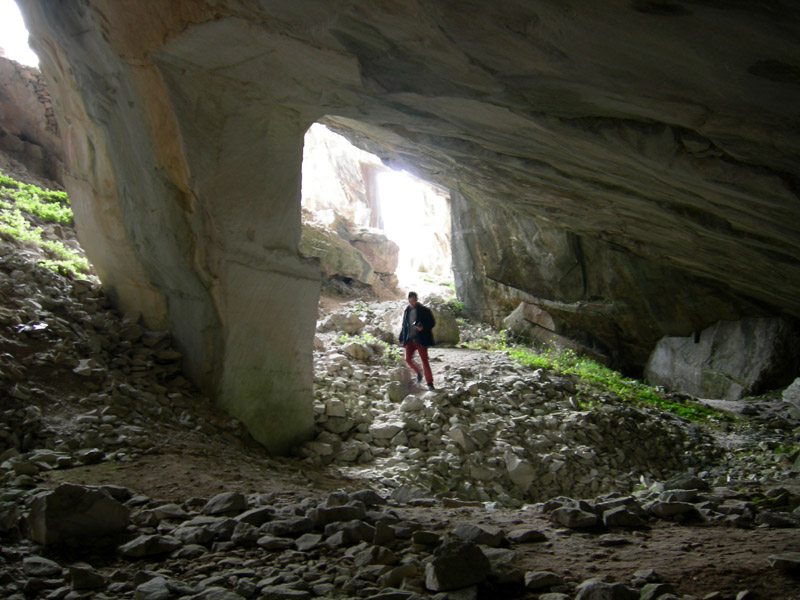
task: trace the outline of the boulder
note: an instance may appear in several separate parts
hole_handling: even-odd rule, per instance
[[[104,574],[90,565],[81,563],[76,563],[69,566],[69,572],[72,588],[75,590],[96,590],[105,587],[107,580]]]
[[[788,411],[791,416],[796,419],[800,419],[800,378],[797,378],[782,392],[782,398],[788,405]]]
[[[488,525],[477,525],[469,523],[460,523],[453,529],[452,534],[459,539],[481,545],[492,547],[499,547],[505,540],[505,534],[503,530],[497,527]]]
[[[386,387],[386,392],[390,400],[395,403],[400,402],[408,396],[410,388],[407,377],[404,377],[403,380],[396,380],[389,382]]]
[[[361,252],[362,254],[371,265],[376,273],[389,274],[394,274],[397,269],[399,254],[399,246],[394,242],[388,239],[385,233],[379,230],[369,229],[359,229],[352,233],[351,245]]]
[[[591,527],[597,524],[599,518],[595,514],[575,508],[565,507],[561,507],[552,511],[549,518],[554,522],[569,528],[582,528]]]
[[[517,307],[506,317],[501,321],[502,326],[510,337],[539,346],[544,346],[555,349],[568,349],[583,350],[580,345],[566,337],[556,333],[556,322],[551,314],[541,306],[522,300]]]
[[[563,579],[553,572],[545,571],[537,571],[535,572],[529,572],[525,573],[524,582],[526,590],[540,590],[563,584]]]
[[[325,331],[339,331],[351,335],[357,334],[364,328],[365,324],[356,314],[349,312],[338,312],[330,315],[321,328]]]
[[[504,455],[504,459],[507,471],[510,478],[520,489],[523,493],[528,490],[536,476],[537,472],[530,462],[519,457],[510,451],[507,451]]]
[[[644,527],[645,523],[640,517],[623,506],[619,506],[603,513],[603,522],[606,527],[637,528]]]
[[[574,600],[639,600],[640,596],[638,591],[619,583],[609,583],[596,579],[590,579],[581,583],[577,588],[578,592]]]
[[[433,336],[436,345],[448,347],[457,345],[460,340],[460,332],[456,316],[450,308],[442,304],[431,302],[429,306],[435,318],[436,324],[433,330]]]
[[[168,600],[174,596],[168,586],[168,582],[166,578],[158,576],[152,578],[137,586],[135,592],[135,600]]]
[[[695,335],[686,337],[664,337],[659,341],[649,359],[645,371],[647,381],[653,385],[660,385],[670,390],[704,398],[734,400],[788,384],[796,374],[800,350],[796,343],[798,331],[794,325],[780,318],[747,318],[733,322],[719,322]]]
[[[787,552],[785,553],[770,555],[767,559],[770,566],[782,570],[793,572],[800,572],[800,552]]]
[[[516,543],[520,544],[525,543],[530,543],[543,541],[547,539],[546,535],[542,532],[536,529],[522,528],[511,531],[507,536],[508,541],[512,543]]]
[[[223,492],[210,499],[202,509],[203,513],[209,515],[231,515],[240,513],[248,509],[246,496],[239,492]]]
[[[353,343],[348,344],[343,348],[343,352],[356,360],[365,361],[369,360],[374,354],[374,352],[370,346],[362,343],[353,342]]]
[[[0,533],[5,533],[12,530],[18,526],[21,514],[19,508],[15,503],[9,502],[0,502]]]
[[[373,285],[376,281],[374,269],[362,252],[341,237],[335,232],[321,226],[305,223],[302,227],[302,235],[299,248],[302,253],[319,259],[322,273],[328,277],[343,277],[350,278],[367,285]]]
[[[475,543],[460,541],[450,541],[442,544],[435,550],[432,559],[426,564],[425,575],[425,587],[430,590],[439,592],[464,588],[483,582],[490,573],[491,567],[489,560]]]
[[[23,558],[22,569],[25,574],[31,577],[49,578],[60,577],[63,569],[58,563],[40,556],[34,555]]]
[[[119,547],[118,550],[121,555],[130,558],[137,558],[155,556],[166,554],[181,546],[181,541],[172,536],[156,535],[141,535],[126,543]]]
[[[31,505],[28,521],[31,539],[45,545],[63,542],[84,544],[91,543],[98,538],[121,533],[129,523],[130,509],[99,488],[62,483],[55,490],[42,493],[34,498]]]

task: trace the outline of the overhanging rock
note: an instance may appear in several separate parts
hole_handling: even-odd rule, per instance
[[[454,244],[463,251],[454,267],[467,310],[485,310],[491,285],[505,285],[549,302],[547,312],[563,322],[559,333],[605,347],[618,365],[640,369],[658,339],[753,315],[800,317],[800,85],[800,20],[789,4],[684,2],[678,12],[645,2],[588,5],[579,1],[521,3],[355,2],[342,6],[318,1],[142,0],[138,2],[26,0],[21,7],[49,84],[65,146],[65,184],[73,203],[79,238],[110,294],[123,310],[139,310],[150,326],[170,329],[184,356],[187,372],[277,453],[311,433],[311,353],[319,274],[299,256],[301,140],[309,124],[321,120],[378,155],[389,166],[404,168],[451,191],[464,202],[453,211]],[[604,305],[603,318],[573,308]]]

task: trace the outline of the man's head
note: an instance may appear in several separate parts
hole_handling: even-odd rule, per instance
[[[417,293],[412,291],[408,293],[408,301],[409,305],[413,307],[416,305],[417,301]]]

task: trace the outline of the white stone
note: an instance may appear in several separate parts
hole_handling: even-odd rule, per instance
[[[445,434],[456,443],[462,452],[467,453],[474,452],[477,448],[477,446],[463,427],[453,427]]]
[[[536,471],[530,463],[522,459],[510,452],[505,452],[504,458],[509,477],[523,492],[527,491],[536,476]]]
[[[413,395],[409,395],[405,397],[400,406],[400,410],[404,412],[411,412],[420,411],[425,408],[425,403],[423,399],[419,397]]]
[[[346,405],[343,401],[336,399],[330,399],[326,401],[325,414],[330,417],[347,417],[347,410]]]
[[[369,428],[369,433],[376,439],[390,439],[403,429],[403,423],[398,421],[394,421],[392,422],[373,422]]]

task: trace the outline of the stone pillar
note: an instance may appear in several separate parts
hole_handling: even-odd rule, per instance
[[[158,53],[167,31],[183,31],[189,22],[214,20],[181,4],[174,13],[157,14],[163,3],[129,5],[123,20],[115,21],[114,4],[52,3],[46,0],[31,0],[21,6],[54,97],[54,106],[65,141],[66,187],[75,210],[79,238],[110,296],[122,310],[138,310],[149,327],[169,329],[183,354],[186,373],[232,415],[242,420],[254,437],[277,455],[312,436],[312,346],[319,291],[319,269],[316,262],[300,257],[300,184],[303,134],[309,122],[262,94],[218,77],[219,71],[202,63],[215,60],[225,44],[199,37],[197,46]],[[200,62],[183,66],[187,56]],[[142,20],[137,27],[125,19]]]
[[[297,251],[301,231],[300,198],[302,147],[305,124],[297,122],[290,113],[260,105],[223,120],[214,144],[204,149],[215,157],[214,168],[198,174],[196,185],[202,189],[211,223],[212,242],[208,248],[219,277],[211,289],[223,322],[222,370],[217,385],[217,402],[231,414],[241,419],[254,437],[272,451],[283,455],[294,445],[309,439],[313,432],[312,391],[313,382],[312,347],[319,298],[320,272],[318,261],[299,257]],[[182,132],[193,140],[192,128],[186,122]]]

